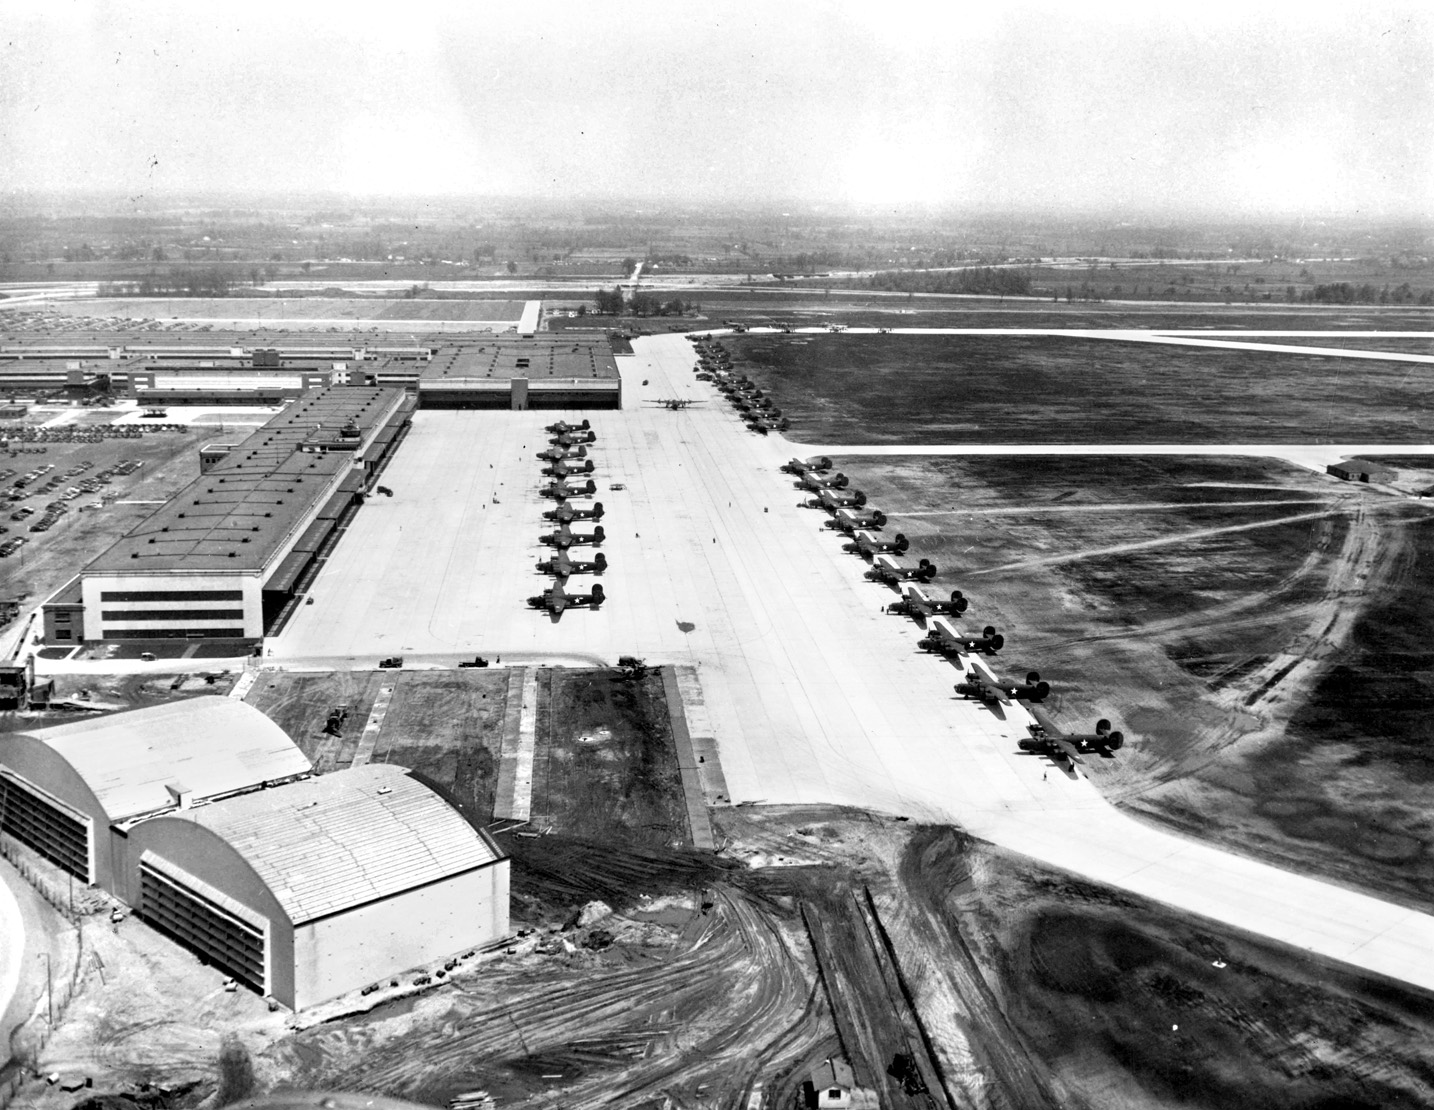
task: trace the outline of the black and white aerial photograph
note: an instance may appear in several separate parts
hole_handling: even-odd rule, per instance
[[[1434,1107],[1434,6],[1422,0],[1137,3],[1132,0],[706,0],[687,2],[0,0],[0,1110],[1410,1110]]]

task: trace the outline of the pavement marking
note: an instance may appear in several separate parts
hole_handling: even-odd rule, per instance
[[[249,668],[241,675],[229,692],[228,696],[240,701],[244,700],[257,681],[261,672],[259,668]]]
[[[680,665],[673,668],[682,709],[688,728],[694,752],[697,757],[697,769],[706,805],[729,804],[728,788],[721,768],[718,743],[706,706],[701,683],[695,667]]]
[[[495,792],[494,818],[522,821],[530,820],[536,735],[538,669],[525,667],[510,670],[498,780]]]
[[[673,666],[663,666],[661,673],[677,755],[677,760],[688,818],[690,835],[695,848],[710,851],[716,848],[709,819],[696,755],[684,710],[684,702]]]
[[[384,684],[375,699],[350,766],[356,767],[367,763],[372,756],[378,738],[395,688],[393,684]]]

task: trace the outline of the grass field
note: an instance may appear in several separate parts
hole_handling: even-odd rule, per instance
[[[1426,792],[1434,775],[1427,712],[1434,692],[1434,653],[1429,652],[1434,525],[1427,506],[1273,462],[1236,458],[1062,458],[837,459],[838,465],[911,541],[910,557],[930,557],[940,568],[936,590],[960,589],[971,599],[965,625],[996,624],[1008,641],[995,663],[1004,674],[1039,670],[1055,689],[1046,706],[1064,727],[1088,729],[1101,716],[1113,718],[1132,739],[1114,760],[1088,758],[1085,769],[1119,804],[1243,852],[1434,908],[1434,820]]]
[[[811,443],[1138,443],[1427,442],[1434,437],[1434,379],[1405,365],[1270,353],[1042,337],[852,335],[749,337],[733,343],[736,369],[748,372],[792,419],[792,438]]]

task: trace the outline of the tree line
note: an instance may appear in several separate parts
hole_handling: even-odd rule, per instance
[[[894,292],[1027,296],[1033,293],[1030,273],[1018,269],[983,266],[956,270],[934,271],[912,270],[883,271],[844,282],[849,287]]]

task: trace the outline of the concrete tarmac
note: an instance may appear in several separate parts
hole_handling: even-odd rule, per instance
[[[955,666],[916,650],[916,626],[880,611],[898,595],[862,578],[866,563],[840,551],[840,538],[820,527],[826,515],[796,507],[805,497],[777,467],[803,448],[749,432],[710,386],[692,379],[692,346],[680,335],[637,340],[635,357],[619,359],[629,411],[609,413],[422,412],[383,479],[395,497],[369,500],[282,636],[271,643],[271,661],[284,667],[369,666],[379,655],[404,654],[409,665],[481,654],[496,661],[606,660],[628,653],[697,669],[732,802],[841,803],[933,822],[953,822],[986,839],[1075,873],[1434,990],[1434,918],[1346,889],[1261,864],[1136,821],[1109,806],[1089,782],[1017,750],[1029,718],[1018,706],[999,713],[954,695]],[[569,611],[558,622],[524,604],[550,581],[535,571],[546,502],[537,493],[544,424],[585,415],[599,436],[590,451],[605,515],[608,602],[598,611]],[[662,397],[692,397],[705,403],[675,412],[647,403]],[[982,625],[978,595],[965,625]]]

